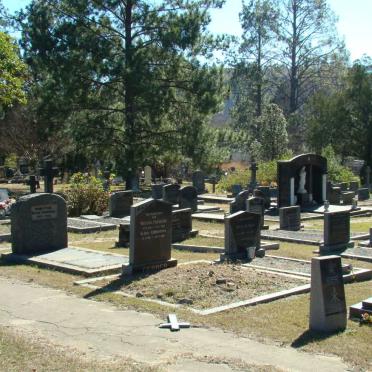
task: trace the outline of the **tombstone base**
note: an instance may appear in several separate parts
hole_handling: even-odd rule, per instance
[[[136,265],[131,264],[122,266],[122,275],[132,275],[135,273],[141,273],[148,272],[157,271],[177,266],[178,261],[175,259],[171,259],[167,261],[155,262],[146,264]]]
[[[321,255],[326,255],[333,254],[338,252],[342,252],[347,249],[349,248],[353,248],[355,244],[355,243],[350,241],[350,242],[346,244],[330,245],[326,245],[323,243],[319,245],[319,251],[316,253],[319,253]]]
[[[255,250],[255,257],[249,259],[248,252],[224,253],[220,255],[220,262],[229,261],[234,261],[241,260],[251,262],[254,258],[259,257],[261,258],[265,256],[265,250],[264,248],[260,248]]]

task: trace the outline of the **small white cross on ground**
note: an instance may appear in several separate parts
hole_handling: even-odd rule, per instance
[[[172,331],[178,331],[182,328],[190,328],[190,323],[183,322],[179,323],[177,318],[176,315],[177,314],[170,314],[166,317],[168,318],[168,323],[166,323],[160,324],[159,328],[168,328]]]

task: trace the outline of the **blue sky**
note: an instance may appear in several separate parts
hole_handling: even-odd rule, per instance
[[[339,19],[337,26],[339,35],[345,39],[346,46],[350,53],[352,60],[359,59],[364,53],[372,57],[372,0],[328,0],[329,4]],[[212,10],[212,22],[210,26],[210,31],[218,33],[229,33],[239,36],[241,32],[238,15],[241,8],[241,0],[227,0],[225,6],[220,10]],[[2,0],[3,3],[9,10],[14,11],[26,6],[31,0]]]

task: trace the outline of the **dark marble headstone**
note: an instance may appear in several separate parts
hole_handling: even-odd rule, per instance
[[[249,191],[247,190],[245,190],[241,192],[235,197],[235,200],[230,203],[230,212],[231,214],[235,213],[239,211],[245,211],[246,209],[246,200],[247,200],[249,196]]]
[[[198,194],[204,193],[205,191],[205,176],[203,172],[201,171],[195,171],[192,175],[192,181],[193,185],[197,190]]]
[[[257,189],[258,190],[262,192],[262,196],[265,200],[265,209],[269,209],[271,205],[271,194],[270,187],[268,186],[258,186]],[[258,196],[260,195],[256,195],[254,196]]]
[[[19,198],[17,202],[11,207],[11,223],[12,249],[13,253],[29,255],[66,248],[68,243],[67,236],[67,213],[66,202],[61,196],[54,194],[41,193],[27,195]]]
[[[300,206],[292,206],[290,207],[284,207],[279,209],[280,225],[280,229],[285,230],[296,231],[300,230],[301,226],[301,215]]]
[[[130,248],[129,267],[123,267],[124,273],[138,271],[158,270],[177,265],[177,261],[171,259],[172,220],[172,204],[160,200],[148,199],[132,206],[131,210],[130,227]]]
[[[265,227],[264,226],[264,217],[265,205],[265,201],[263,198],[257,197],[252,197],[246,200],[246,210],[249,212],[256,213],[260,215],[261,221],[261,228]]]
[[[180,189],[179,194],[179,208],[182,209],[187,208],[191,208],[192,212],[196,212],[197,210],[197,191],[195,187],[191,186],[185,186]]]
[[[311,283],[310,306],[310,317],[309,328],[314,331],[321,332],[334,332],[346,329],[347,317],[345,295],[342,272],[341,257],[337,256],[312,257],[311,270]]]
[[[151,185],[152,193],[152,198],[155,199],[162,199],[163,195],[163,186],[166,184],[162,183],[159,183],[161,184],[153,184]]]
[[[357,181],[352,181],[350,182],[349,183],[349,190],[352,191],[356,192],[358,190],[359,186],[359,182]]]
[[[367,188],[361,188],[357,190],[358,198],[359,201],[368,200],[370,196],[369,193],[369,189]]]
[[[353,201],[353,200],[355,197],[355,192],[351,191],[342,192],[341,190],[341,195],[342,201],[344,205],[352,205]]]
[[[328,200],[330,203],[331,204],[337,205],[341,204],[341,188],[339,187],[332,187],[328,189]]]
[[[185,208],[187,209],[182,209],[176,210],[172,212],[172,243],[181,241],[186,239],[190,237],[190,234],[192,230],[192,212],[190,208]]]
[[[328,212],[324,213],[324,242],[320,246],[320,253],[322,255],[341,251],[345,249],[353,246],[353,244],[350,240],[350,215],[349,211],[341,211],[337,212]]]
[[[232,194],[234,198],[237,195],[243,190],[241,185],[239,184],[233,184],[232,187]]]
[[[251,249],[255,252],[260,249],[260,216],[257,214],[244,211],[240,211],[225,217],[225,254],[221,256],[221,259],[229,258],[230,259],[243,259],[254,258],[249,256],[248,250]]]
[[[114,193],[110,196],[109,203],[109,213],[110,217],[115,217],[119,218],[130,215],[131,206],[133,205],[133,194],[131,190],[127,190],[129,191],[119,191]]]
[[[164,185],[162,191],[163,192],[162,197],[163,200],[172,204],[178,204],[179,202],[179,195],[180,185],[176,184],[171,184],[167,185]]]

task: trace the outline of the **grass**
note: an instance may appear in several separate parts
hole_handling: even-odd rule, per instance
[[[370,228],[372,227],[372,220],[370,217],[369,219],[363,218],[351,218],[350,221],[350,228],[351,232],[360,233],[358,232],[364,233],[368,233]],[[308,229],[323,230],[323,221],[313,220],[315,221],[306,221],[305,227]]]
[[[47,341],[40,338],[31,338],[4,327],[0,327],[0,370],[9,372],[16,371],[36,371],[40,372],[59,371],[66,371],[66,365],[69,372],[90,371],[94,372],[109,371],[127,371],[140,372],[145,371],[149,372],[158,370],[133,361],[129,359],[117,359],[112,362],[102,361],[87,357],[73,349],[54,345]]]

